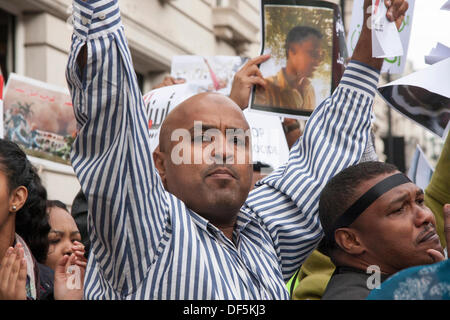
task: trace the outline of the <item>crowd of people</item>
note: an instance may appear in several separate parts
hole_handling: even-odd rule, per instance
[[[62,202],[49,199],[37,172],[19,146],[0,138],[0,300],[124,299],[257,300],[318,299],[450,299],[450,270],[445,247],[450,240],[450,134],[447,138],[429,187],[423,191],[393,165],[378,161],[371,131],[372,108],[383,59],[372,57],[371,30],[364,25],[359,41],[336,90],[315,109],[303,129],[294,119],[285,119],[283,125],[290,151],[288,163],[278,168],[252,162],[250,137],[244,133],[250,129],[242,111],[247,107],[252,87],[267,88],[273,85],[262,77],[258,65],[271,57],[264,55],[251,59],[235,75],[230,96],[214,93],[202,93],[185,100],[168,114],[161,127],[159,145],[153,153],[148,143],[148,123],[120,16],[118,1],[74,1],[74,31],[66,75],[71,93],[78,132],[71,155],[72,165],[81,185],[70,212]],[[408,7],[406,0],[386,0],[388,19],[400,24]],[[303,32],[303,36],[286,55],[294,55],[304,41],[315,42],[321,35]],[[179,84],[181,80],[168,77],[158,87]],[[181,129],[190,134],[173,139],[173,132]],[[174,160],[174,150],[183,153],[181,163]],[[366,10],[372,1],[364,1]]]

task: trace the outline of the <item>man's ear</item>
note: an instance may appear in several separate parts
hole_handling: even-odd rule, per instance
[[[158,146],[152,154],[154,163],[156,168],[157,169],[160,176],[163,184],[166,189],[166,170],[164,165],[165,159],[165,154],[160,151],[159,144]]]
[[[22,186],[21,186],[17,188],[11,193],[9,204],[9,210],[11,213],[15,213],[21,209],[25,203],[28,197],[28,191],[26,187]]]
[[[351,255],[359,255],[361,254],[366,250],[358,234],[355,229],[349,228],[340,228],[335,231],[335,240],[339,247],[344,251]]]

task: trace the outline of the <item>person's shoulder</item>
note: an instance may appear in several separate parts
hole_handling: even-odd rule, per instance
[[[54,273],[52,269],[45,265],[38,263],[37,262],[37,266],[39,271],[39,300],[53,300],[54,282]]]
[[[322,300],[364,300],[369,295],[370,291],[367,285],[367,281],[368,275],[362,273],[352,272],[344,273],[335,273],[331,278],[322,297]]]

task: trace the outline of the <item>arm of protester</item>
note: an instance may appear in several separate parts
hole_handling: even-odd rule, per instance
[[[259,69],[258,65],[266,61],[270,58],[270,55],[262,55],[249,60],[235,75],[233,80],[232,87],[230,94],[230,98],[243,110],[247,108],[252,88],[255,85],[259,85],[265,87],[266,83]]]
[[[300,130],[300,126],[298,121],[294,119],[289,118],[285,118],[282,123],[283,128],[288,146],[289,150],[290,149],[300,137],[302,135],[302,131]]]
[[[450,133],[446,139],[435,169],[430,182],[425,191],[425,205],[431,209],[436,219],[437,232],[440,238],[441,243],[444,248],[447,244],[447,251],[449,242],[444,240],[446,231],[444,225],[444,215],[443,208],[446,203],[450,203]]]
[[[99,271],[86,282],[101,281],[103,290],[108,291],[110,297],[120,299],[135,291],[146,277],[148,269],[153,261],[167,225],[170,221],[168,214],[167,197],[152,160],[151,147],[148,143],[148,125],[145,105],[139,89],[122,23],[117,0],[104,1],[92,0],[73,0],[74,31],[66,75],[71,93],[78,130],[78,135],[73,145],[72,164],[79,180],[88,203],[92,262],[92,269]],[[85,298],[96,294],[97,286],[86,286]]]
[[[24,258],[24,251],[21,245],[17,244],[14,248],[10,247],[6,252],[0,264],[0,300],[27,300],[26,291],[27,269],[27,264]]]
[[[161,83],[155,86],[152,90],[168,86],[176,85],[178,84],[182,84],[186,82],[186,80],[185,79],[170,77],[172,76],[166,76]]]
[[[84,246],[75,240],[71,255],[64,255],[58,262],[55,268],[54,281],[54,296],[55,300],[83,300],[83,294],[84,278],[87,264],[87,260],[84,256]]]
[[[377,70],[381,70],[384,59],[382,58],[372,58],[372,43],[371,30],[367,25],[370,20],[371,12],[369,8],[372,4],[372,0],[365,0],[364,5],[364,22],[360,37],[353,53],[352,60],[361,62]],[[404,16],[408,8],[408,3],[404,0],[384,0],[386,5],[388,8],[386,16],[389,21],[395,21],[397,28],[399,28],[404,18]]]
[[[296,142],[290,151],[288,163],[276,170],[270,175],[259,182],[259,188],[254,189],[247,200],[247,205],[256,211],[266,226],[269,226],[281,266],[284,278],[287,282],[317,245],[322,237],[322,230],[318,217],[318,207],[320,194],[329,179],[344,169],[359,162],[368,143],[371,125],[372,107],[379,79],[382,59],[372,59],[371,34],[366,32],[360,39],[354,55],[354,60],[350,61],[342,77],[339,85],[330,97],[321,103],[313,112],[307,123],[301,139]],[[262,198],[271,199],[270,205],[259,200]],[[286,207],[286,210],[274,210],[278,207]],[[298,226],[307,226],[306,230]]]

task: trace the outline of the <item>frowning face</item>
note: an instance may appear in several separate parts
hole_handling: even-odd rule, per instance
[[[365,248],[365,253],[372,263],[379,265],[382,271],[389,273],[393,273],[412,266],[428,264],[435,262],[427,251],[433,249],[443,253],[439,238],[436,232],[436,223],[434,215],[429,208],[425,206],[423,190],[412,183],[406,183],[392,189],[381,196],[364,211],[351,226],[356,229]],[[392,174],[385,174],[362,183],[359,187],[361,194]]]
[[[184,202],[191,209],[209,220],[213,223],[222,224],[229,222],[231,216],[238,213],[248,195],[252,180],[252,171],[250,143],[250,137],[245,134],[250,129],[241,109],[227,97],[216,94],[200,94],[189,99],[170,113],[162,127],[160,145],[161,151],[155,162],[166,189]],[[182,134],[173,136],[177,131]],[[232,131],[236,135],[229,135]]]

